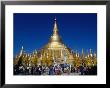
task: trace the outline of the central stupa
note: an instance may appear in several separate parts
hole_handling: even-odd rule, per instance
[[[53,64],[51,63],[54,62],[61,64],[65,63],[69,63],[70,64],[71,63],[72,65],[73,61],[73,56],[72,55],[74,54],[72,54],[70,49],[66,46],[65,45],[62,40],[58,32],[58,28],[56,20],[56,17],[55,19],[54,22],[55,20],[54,24],[53,33],[50,38],[48,44],[45,45],[41,50],[41,58],[43,59],[44,58],[48,58],[46,59],[53,61],[49,64]]]

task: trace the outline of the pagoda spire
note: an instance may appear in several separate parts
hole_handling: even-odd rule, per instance
[[[77,49],[76,51],[76,58],[78,56]]]
[[[84,53],[84,51],[82,47],[82,56]]]
[[[96,53],[94,51],[94,57],[96,57]]]
[[[90,47],[90,55],[92,53],[92,49]]]
[[[82,47],[82,58],[84,58],[84,51]]]
[[[20,52],[20,56],[23,54],[24,50],[23,45]]]
[[[62,43],[61,37],[59,36],[57,24],[56,19],[55,17],[54,22],[53,33],[50,39],[50,42],[53,42]]]
[[[58,34],[58,30],[56,17],[55,16],[54,23],[53,35],[56,34]]]
[[[90,55],[92,58],[92,49],[90,47]]]

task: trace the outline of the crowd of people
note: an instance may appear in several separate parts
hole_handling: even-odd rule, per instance
[[[60,64],[60,65],[42,66],[40,65],[32,67],[26,67],[22,65],[21,66],[15,65],[14,68],[14,75],[65,75],[63,74],[68,75],[72,75],[76,73],[76,74],[81,75],[97,75],[97,66],[84,66],[86,67],[82,66],[76,67],[66,64]]]

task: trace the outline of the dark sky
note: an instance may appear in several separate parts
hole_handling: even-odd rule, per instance
[[[46,44],[47,44],[50,37],[53,31],[54,22],[54,18],[56,17],[59,31],[60,36],[61,36],[64,43],[65,44],[73,50],[76,51],[77,49],[80,53],[81,52],[83,47],[85,54],[90,48],[94,51],[97,52],[97,14],[95,13],[15,13],[14,16],[14,55],[18,54],[20,51],[22,46],[23,46],[26,52],[29,53],[33,52],[36,49],[40,49]]]

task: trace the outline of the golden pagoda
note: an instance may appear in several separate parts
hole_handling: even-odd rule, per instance
[[[47,64],[49,65],[51,65],[55,62],[61,64],[65,63],[69,63],[73,64],[72,60],[73,62],[73,56],[70,49],[66,46],[65,45],[62,40],[58,32],[58,28],[56,20],[56,17],[55,19],[54,22],[55,20],[54,24],[53,33],[50,38],[48,44],[45,45],[41,50],[41,57],[42,61],[44,59],[46,59],[47,62],[51,62],[49,63]],[[46,63],[41,63],[45,65],[46,65]]]

